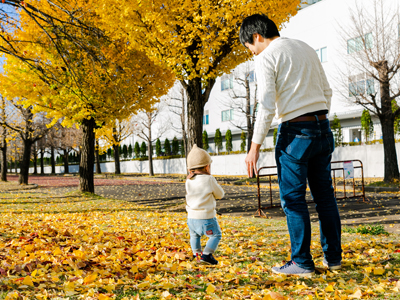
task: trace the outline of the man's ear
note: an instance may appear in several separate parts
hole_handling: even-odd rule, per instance
[[[258,38],[259,40],[259,34],[258,33],[254,33],[253,36],[253,46],[254,44],[255,43]]]
[[[257,33],[254,33],[253,38],[254,43],[256,41],[260,43],[263,43],[264,41],[264,37],[261,35]]]

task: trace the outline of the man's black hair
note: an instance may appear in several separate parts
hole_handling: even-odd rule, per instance
[[[254,41],[252,36],[256,33],[260,34],[264,38],[271,38],[276,36],[280,36],[278,29],[275,23],[265,15],[261,14],[254,14],[244,19],[241,25],[239,36],[241,42],[245,47],[245,43],[253,44]]]

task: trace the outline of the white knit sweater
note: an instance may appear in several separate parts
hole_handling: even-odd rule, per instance
[[[186,184],[186,209],[188,213],[188,218],[197,219],[210,219],[216,217],[216,199],[221,199],[224,195],[224,191],[213,176],[209,175],[205,175],[197,175],[190,179],[187,179]]]
[[[254,130],[252,141],[261,145],[269,130],[271,123],[276,111],[277,116],[282,122],[287,121],[304,114],[320,110],[330,110],[332,91],[327,80],[324,70],[316,53],[315,50],[302,41],[280,37],[272,41],[267,48],[262,51],[255,59],[255,69],[256,73],[259,105]]]

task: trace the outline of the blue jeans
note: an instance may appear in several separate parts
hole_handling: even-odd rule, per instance
[[[209,238],[207,242],[203,252],[209,254],[214,253],[221,239],[222,235],[220,227],[216,218],[208,219],[194,219],[188,218],[187,223],[189,228],[190,234],[190,242],[192,250],[194,255],[197,253],[201,254],[202,252],[201,244],[200,240],[203,235],[205,235]]]
[[[291,258],[296,264],[305,269],[314,269],[314,264],[310,253],[311,233],[310,217],[305,198],[307,183],[308,182],[318,215],[320,228],[320,240],[324,255],[329,264],[341,263],[341,223],[333,188],[331,174],[331,155],[334,149],[334,141],[328,120],[321,121],[299,122],[285,122],[280,124],[278,131],[275,153],[278,173],[278,179],[280,191],[281,205],[286,215],[291,244]]]

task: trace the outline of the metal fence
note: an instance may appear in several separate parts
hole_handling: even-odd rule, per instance
[[[365,197],[364,174],[362,161],[358,160],[348,160],[346,161],[337,161],[331,162],[332,179],[333,181],[334,193],[336,200],[346,199],[353,198],[362,198],[363,202],[368,202]],[[257,170],[257,186],[258,204],[258,208],[255,215],[262,217],[267,217],[263,211],[264,210],[279,207],[282,205],[278,204],[273,204],[272,187],[272,177],[277,175],[276,166],[265,166],[267,167],[262,167]],[[346,192],[346,176],[345,171],[344,164],[350,162],[355,162],[360,164],[352,167],[355,169],[360,169],[361,177],[361,193],[356,193],[356,188],[355,177],[354,175],[352,179],[352,183],[353,195],[348,195]],[[269,205],[263,207],[261,203],[260,177],[269,177]],[[338,171],[342,171],[343,181],[344,197],[337,197],[337,193],[336,174]],[[275,172],[269,172],[266,174],[261,174],[261,170],[272,170]],[[313,203],[313,201],[307,201],[307,203]],[[342,166],[335,166],[339,164],[342,164]]]

